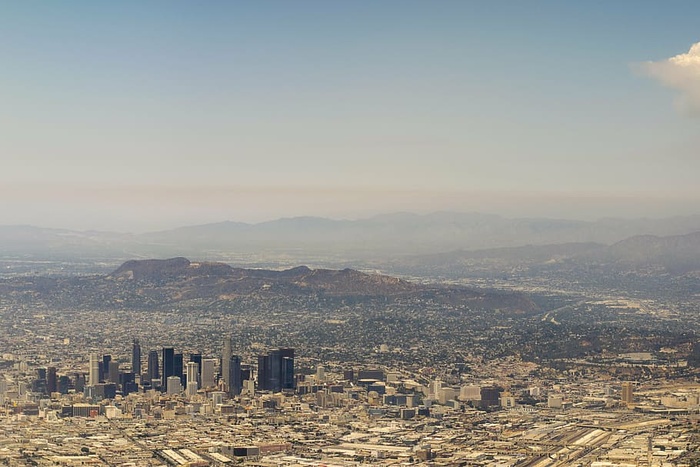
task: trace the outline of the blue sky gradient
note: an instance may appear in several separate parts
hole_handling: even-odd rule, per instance
[[[0,210],[4,224],[21,223],[61,227],[142,230],[229,219],[251,221],[298,215],[357,217],[389,211],[476,210],[510,215],[594,218],[606,216],[658,216],[697,213],[700,134],[700,120],[673,105],[678,93],[640,71],[639,64],[661,61],[686,52],[700,40],[700,2],[628,1],[552,2],[378,1],[135,2],[47,1],[4,2],[0,7]]]

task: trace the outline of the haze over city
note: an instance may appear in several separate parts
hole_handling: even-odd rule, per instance
[[[0,466],[233,467],[413,467],[700,467],[700,40],[700,1],[437,0],[71,1],[24,0],[0,5]]]
[[[651,217],[697,214],[700,134],[700,47],[696,21],[700,8],[696,2],[608,2],[594,6],[567,2],[280,2],[134,2],[100,3],[77,1],[69,3],[21,2],[3,5],[0,17],[0,155],[0,213],[3,224],[27,224],[49,227],[143,231],[227,220],[258,222],[275,218],[307,215],[355,219],[388,212],[479,211],[514,217],[532,216],[595,219],[608,216]]]

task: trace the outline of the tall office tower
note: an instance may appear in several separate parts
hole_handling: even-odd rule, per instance
[[[281,389],[282,361],[282,356],[281,351],[278,349],[270,352],[269,357],[269,368],[268,385],[269,389],[275,392],[279,392]]]
[[[141,348],[138,339],[134,339],[132,349],[132,370],[135,375],[140,376],[141,372]]]
[[[202,388],[212,388],[216,386],[215,371],[216,359],[207,358],[202,360],[201,385]]]
[[[160,378],[159,361],[158,352],[154,350],[150,350],[148,357],[148,368],[147,377],[149,381]]]
[[[633,390],[633,386],[631,382],[623,382],[622,384],[621,399],[623,403],[632,404],[634,400]]]
[[[47,370],[47,378],[46,376],[47,384],[47,390],[49,394],[56,392],[58,392],[58,384],[57,369],[54,367],[49,367]]]
[[[88,382],[90,386],[96,386],[99,382],[99,365],[100,363],[96,354],[92,353],[94,354],[90,354],[89,363],[89,380]]]
[[[102,360],[102,364],[100,377],[100,381],[105,381],[108,379],[109,365],[111,361],[111,355],[103,355]]]
[[[32,392],[44,394],[47,394],[47,368],[38,368],[36,374],[36,379],[32,381]]]
[[[75,391],[78,393],[82,393],[84,390],[86,383],[85,378],[85,374],[81,373],[77,373],[75,374],[74,383]]]
[[[241,367],[241,380],[244,381],[249,381],[253,379],[253,370],[251,365],[246,364],[242,364]]]
[[[230,377],[230,360],[232,356],[232,345],[230,336],[224,339],[222,355],[221,364],[221,375],[228,388],[230,384],[229,375]]]
[[[183,388],[186,383],[184,371],[184,366],[183,355],[182,353],[178,353],[173,355],[173,375],[181,378],[181,383],[183,383]]]
[[[163,348],[162,353],[162,380],[167,383],[167,378],[171,376],[177,376],[174,372],[174,348]]]
[[[197,364],[197,381],[200,385],[201,383],[202,359],[202,355],[200,354],[190,354],[190,362],[193,362]]]
[[[197,387],[197,374],[198,366],[196,362],[188,362],[186,366],[186,377],[187,383],[186,387],[189,393],[191,385],[190,383],[194,383],[194,388],[196,393]]]
[[[258,388],[261,390],[269,390],[269,375],[270,371],[269,364],[269,355],[258,355],[258,371],[257,369],[258,376]]]
[[[118,384],[119,382],[119,362],[115,361],[110,361],[109,364],[109,369],[106,376],[108,377],[104,378],[110,382]]]
[[[280,348],[281,366],[281,374],[280,379],[281,385],[281,389],[295,389],[294,366],[294,349],[290,348]]]
[[[70,383],[71,383],[70,379],[67,375],[63,375],[58,378],[57,391],[58,392],[62,394],[67,394],[70,388]]]
[[[236,355],[232,355],[229,361],[229,373],[228,378],[229,382],[228,387],[228,392],[229,396],[233,396],[240,395],[243,386],[242,382],[241,363],[240,357]]]
[[[181,381],[180,377],[176,376],[169,376],[166,381],[167,381],[166,389],[168,394],[179,394],[182,390]]]
[[[138,386],[135,380],[135,373],[131,372],[126,372],[119,375],[119,380],[122,390],[122,395],[126,396],[131,393],[138,391]]]

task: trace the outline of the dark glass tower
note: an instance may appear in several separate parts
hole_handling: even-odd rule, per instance
[[[281,385],[281,389],[295,389],[294,366],[294,358],[286,357],[282,357],[282,370]]]
[[[99,380],[100,382],[104,382],[107,380],[109,371],[109,365],[111,361],[111,355],[103,355],[101,364],[99,367]]]
[[[153,381],[155,379],[160,379],[159,362],[158,352],[154,350],[149,352],[148,359],[148,371],[147,376],[149,381]]]
[[[230,357],[229,364],[228,390],[229,396],[233,396],[240,395],[242,388],[241,360],[239,356],[234,355]]]
[[[140,376],[141,372],[141,348],[138,340],[134,338],[133,342],[132,353],[132,370],[135,375]]]
[[[263,390],[268,390],[269,378],[269,372],[270,374],[269,365],[269,355],[258,355],[258,389]]]
[[[163,348],[162,353],[163,353],[162,362],[162,381],[165,383],[168,377],[175,375],[174,370],[174,348]]]
[[[180,378],[184,388],[186,386],[186,379],[183,373],[184,368],[183,359],[183,353],[173,354],[173,374],[170,376],[176,376]],[[167,377],[166,380],[167,382]]]
[[[122,392],[124,396],[134,392],[138,392],[138,386],[135,381],[135,373],[131,372],[128,372],[120,374],[120,384],[122,388]]]
[[[271,351],[268,357],[269,361],[269,365],[270,371],[267,385],[269,390],[275,392],[279,392],[281,389],[282,359],[281,353],[279,350]]]
[[[58,378],[58,391],[62,394],[67,394],[70,387],[70,379],[67,375],[63,375]]]

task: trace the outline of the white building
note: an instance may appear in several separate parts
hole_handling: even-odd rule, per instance
[[[166,390],[168,394],[179,394],[182,390],[181,379],[177,376],[169,376],[167,379],[167,383]]]

